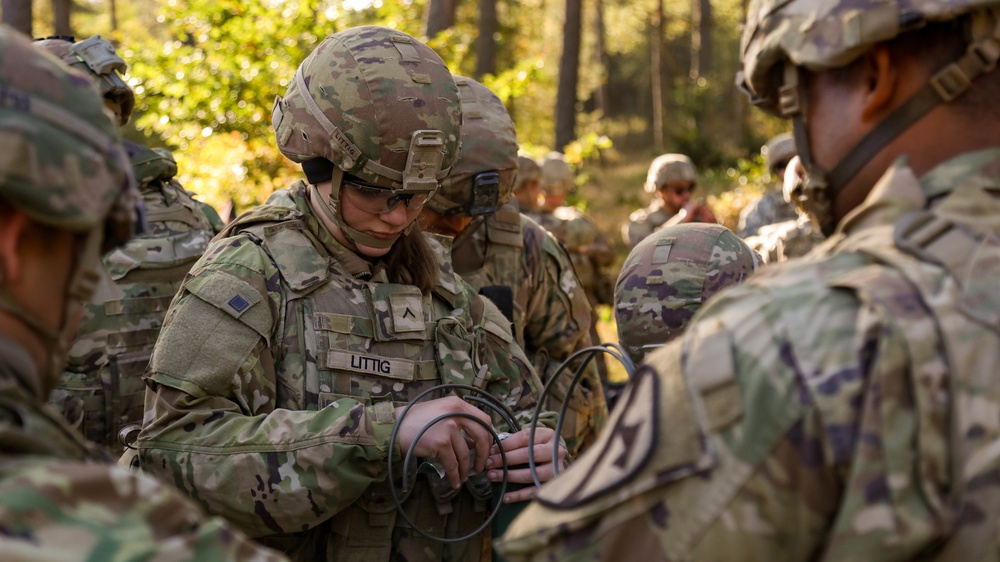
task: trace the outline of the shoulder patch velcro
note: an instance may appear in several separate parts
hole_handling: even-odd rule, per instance
[[[230,274],[218,271],[214,271],[209,274],[196,277],[188,281],[183,288],[204,301],[212,305],[252,328],[269,341],[271,324],[270,312],[267,306],[257,306],[264,297],[246,281]]]

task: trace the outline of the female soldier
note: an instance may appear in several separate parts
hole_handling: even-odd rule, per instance
[[[448,263],[449,248],[417,231],[414,219],[457,157],[461,130],[458,91],[447,68],[431,49],[403,33],[379,27],[359,27],[329,36],[300,66],[285,97],[276,99],[272,118],[280,151],[303,166],[307,180],[274,194],[265,205],[237,219],[215,241],[190,274],[170,311],[150,364],[145,423],[138,444],[143,468],[167,477],[214,512],[223,514],[252,535],[300,560],[479,559],[489,551],[481,535],[449,545],[420,536],[410,523],[435,536],[465,536],[479,527],[489,513],[489,487],[462,486],[469,475],[490,467],[489,480],[500,480],[500,456],[486,427],[468,417],[450,417],[417,436],[426,423],[445,413],[459,412],[491,425],[491,417],[454,396],[419,403],[399,422],[395,459],[416,440],[415,451],[430,467],[404,499],[399,514],[387,481],[390,436],[402,406],[428,388],[443,383],[463,383],[483,388],[526,419],[537,398],[538,382],[501,313],[456,276]],[[541,428],[535,438],[541,479],[550,478],[553,431]],[[527,462],[527,430],[503,440],[509,465]],[[505,495],[505,502],[527,499],[531,488]],[[531,482],[526,470],[510,473],[511,482]]]

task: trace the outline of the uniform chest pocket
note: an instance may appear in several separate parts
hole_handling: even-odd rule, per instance
[[[370,284],[366,289],[366,295],[373,319],[373,332],[377,342],[388,342],[406,340],[427,340],[433,332],[433,325],[426,320],[424,311],[429,305],[425,306],[425,296],[414,286],[389,283]]]

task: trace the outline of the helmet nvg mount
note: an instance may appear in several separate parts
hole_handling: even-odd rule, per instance
[[[396,195],[419,194],[432,195],[441,180],[447,176],[459,153],[461,112],[458,90],[446,65],[430,48],[409,35],[384,27],[362,26],[331,34],[301,63],[285,96],[276,98],[272,117],[278,148],[288,158],[303,164],[305,170],[324,170],[319,181],[310,176],[311,183],[332,180],[333,191],[329,200],[320,201],[323,210],[351,241],[379,248],[390,247],[396,239],[381,239],[354,229],[344,221],[338,206],[344,173],[352,175],[370,186],[387,190]]]
[[[447,178],[441,182],[441,187],[428,202],[428,207],[444,216],[475,216],[491,214],[511,197],[514,179],[518,169],[518,147],[514,123],[500,99],[485,86],[472,79],[456,76],[455,81],[458,86],[461,99],[463,116],[462,133],[462,152]]]
[[[105,99],[119,104],[120,109],[119,127],[128,123],[135,104],[134,92],[124,81],[121,75],[126,72],[127,66],[124,60],[120,57],[111,43],[96,34],[85,40],[77,42],[70,36],[53,36],[36,40],[35,45],[49,51],[69,65],[94,77]]]
[[[752,0],[741,44],[742,69],[736,82],[749,96],[753,104],[773,114],[793,119],[795,143],[807,176],[800,195],[802,205],[828,236],[836,226],[832,206],[841,190],[869,161],[897,136],[939,104],[950,102],[964,93],[978,77],[993,70],[1000,59],[1000,0],[899,0],[887,2],[882,0],[860,0],[856,2],[826,2],[822,0]],[[802,70],[819,71],[847,66],[875,45],[931,23],[950,20],[967,15],[970,19],[970,40],[965,55],[936,72],[925,86],[880,123],[830,170],[823,169],[813,162],[804,121],[805,96]]]

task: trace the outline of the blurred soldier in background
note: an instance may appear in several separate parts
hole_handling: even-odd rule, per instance
[[[687,156],[680,154],[664,154],[654,159],[650,165],[644,187],[645,193],[656,194],[649,206],[631,213],[628,221],[622,228],[622,237],[631,248],[665,224],[677,224],[683,222],[698,222],[717,223],[716,218],[710,207],[706,204],[692,200],[692,195],[697,185],[697,172],[692,162]]]
[[[757,234],[762,226],[798,219],[798,214],[794,206],[784,198],[781,185],[788,162],[795,156],[794,141],[790,133],[781,133],[770,140],[762,147],[761,152],[769,177],[762,196],[746,206],[741,213],[737,230],[739,237],[744,238]]]
[[[759,253],[764,263],[776,263],[805,255],[825,239],[818,227],[798,205],[803,183],[804,170],[801,166],[799,157],[795,156],[786,167],[782,192],[783,198],[791,203],[796,210],[797,217],[793,220],[762,226],[757,235],[748,237],[746,241],[749,246]]]
[[[104,256],[100,282],[92,300],[86,307],[64,374],[50,397],[50,403],[89,439],[120,453],[128,426],[141,423],[145,387],[142,378],[168,307],[186,273],[207,248],[208,243],[222,225],[213,209],[195,200],[176,180],[177,165],[166,149],[151,149],[126,140],[124,145],[132,165],[146,211],[147,226],[144,233]],[[135,102],[134,94],[121,77],[127,66],[109,42],[97,35],[83,41],[73,43],[72,38],[54,37],[36,41],[35,46],[48,52],[91,77],[100,89],[106,106],[115,116],[120,127],[129,121]],[[217,225],[205,212],[210,211]]]
[[[691,223],[664,227],[640,242],[630,253],[623,266],[615,287],[615,312],[619,341],[636,363],[640,363],[649,351],[680,336],[694,315],[711,296],[725,288],[743,282],[760,266],[759,256],[725,226],[717,224]]]
[[[513,188],[514,200],[521,213],[530,216],[538,209],[539,189],[539,183],[542,171],[536,161],[527,154],[518,153],[518,170]]]
[[[599,305],[610,305],[612,301],[612,278],[604,269],[614,261],[614,252],[606,237],[587,215],[575,207],[565,205],[567,195],[575,190],[575,174],[562,153],[550,152],[541,162],[541,176],[539,186],[542,193],[541,204],[537,215],[538,223],[554,235],[567,249],[578,277],[582,284],[592,308],[591,338],[594,343],[601,343],[596,328],[598,319],[595,308]],[[607,380],[607,369],[604,354],[598,354],[595,358],[602,380]]]
[[[649,355],[598,442],[538,495],[507,532],[505,555],[518,560],[903,560],[997,560],[1000,548],[1000,292],[1000,71],[1000,1],[944,0],[933,2],[757,0],[751,2],[742,41],[742,83],[758,106],[793,121],[797,150],[807,174],[800,201],[829,238],[805,259],[763,268],[745,283],[716,296],[699,313],[682,338]]]
[[[451,250],[452,262],[457,273],[475,289],[492,300],[511,321],[516,339],[531,360],[543,383],[548,382],[558,366],[574,351],[590,345],[591,308],[568,255],[549,232],[519,212],[510,198],[515,175],[522,177],[519,162],[527,158],[517,156],[517,142],[514,124],[500,99],[487,88],[472,79],[456,76],[463,109],[462,150],[459,159],[418,218],[426,230],[455,238]],[[595,439],[608,415],[596,367],[574,392],[563,428],[568,453],[575,455]],[[548,410],[559,412],[572,376],[564,372],[549,398]]]
[[[0,137],[3,147],[0,153],[0,530],[0,560],[119,561],[143,560],[260,561],[284,559],[255,545],[220,519],[208,519],[188,500],[153,479],[115,465],[105,452],[94,447],[43,404],[58,379],[80,310],[93,291],[103,252],[123,243],[133,231],[138,199],[116,128],[89,78],[69,69],[8,28],[0,26]]]

